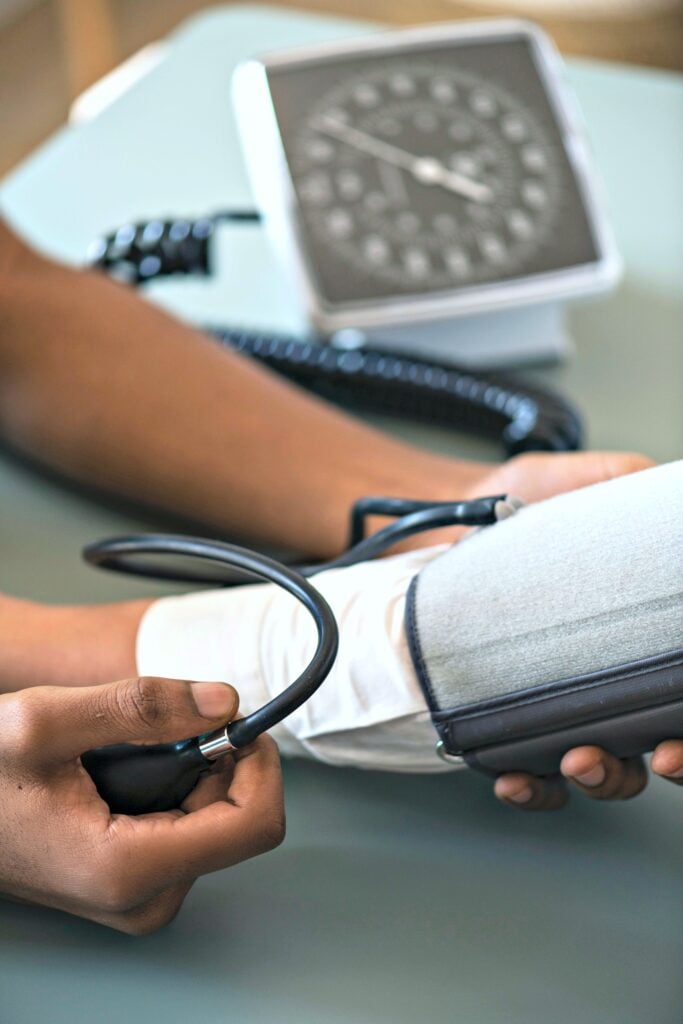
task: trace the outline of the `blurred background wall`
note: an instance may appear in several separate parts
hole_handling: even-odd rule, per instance
[[[4,173],[66,119],[70,101],[95,80],[143,46],[167,33],[185,18],[211,5],[204,0],[0,0],[0,174]],[[548,30],[564,53],[683,71],[683,0],[507,0],[375,0],[269,0],[271,6],[288,6],[344,16],[370,19],[395,25],[486,16],[519,15],[534,18]]]

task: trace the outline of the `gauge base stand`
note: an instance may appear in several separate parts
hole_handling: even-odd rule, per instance
[[[361,332],[353,332],[364,345],[401,355],[474,368],[506,367],[522,365],[556,363],[568,357],[573,347],[567,331],[563,306],[558,302],[528,307],[420,323],[414,322],[398,326],[377,327]],[[348,332],[340,331],[331,337],[332,343],[347,347]]]

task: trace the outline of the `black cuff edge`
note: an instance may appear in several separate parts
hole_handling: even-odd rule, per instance
[[[417,620],[417,588],[419,577],[419,573],[411,581],[406,596],[405,619],[405,625],[408,647],[417,676],[434,722],[434,716],[439,713],[440,709],[433,690],[422,651]]]

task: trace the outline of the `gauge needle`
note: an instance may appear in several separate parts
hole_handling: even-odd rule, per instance
[[[322,116],[317,124],[320,130],[355,148],[408,171],[421,184],[439,186],[475,202],[489,202],[493,197],[493,192],[490,186],[449,169],[437,158],[417,156],[329,116]]]

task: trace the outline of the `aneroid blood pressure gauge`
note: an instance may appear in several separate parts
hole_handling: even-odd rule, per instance
[[[546,354],[559,347],[557,309],[561,300],[607,287],[616,279],[618,263],[576,106],[565,82],[560,59],[547,37],[528,23],[492,21],[383,33],[366,39],[267,56],[240,66],[234,77],[235,107],[255,196],[287,265],[294,268],[314,328],[329,335],[350,329],[366,333],[374,344],[485,363]]]

